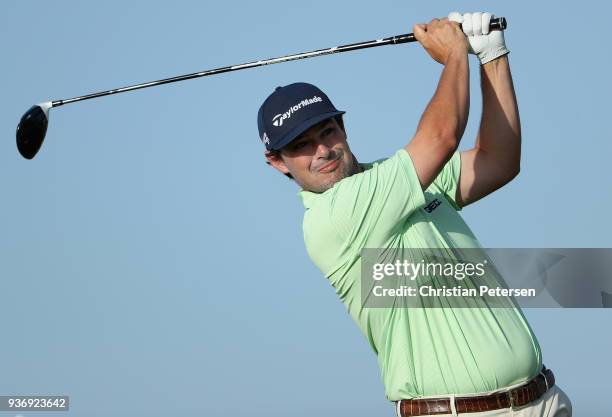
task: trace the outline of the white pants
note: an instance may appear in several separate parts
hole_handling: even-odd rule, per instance
[[[508,408],[484,412],[464,413],[458,414],[462,417],[572,417],[572,405],[567,395],[555,384],[541,397],[537,400],[519,408],[515,407],[514,409]],[[441,417],[459,416],[454,412],[450,414],[437,415]]]

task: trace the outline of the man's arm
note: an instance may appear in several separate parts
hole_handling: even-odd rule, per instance
[[[519,114],[507,55],[481,65],[481,78],[483,101],[483,111],[478,135],[475,148],[461,153],[461,171],[456,201],[462,207],[474,202],[491,193],[511,181],[520,172],[521,132]]]
[[[411,159],[423,190],[430,185],[450,158],[457,148],[466,126],[469,112],[469,66],[467,53],[468,47],[467,40],[458,25],[445,19],[441,20],[434,19],[427,25],[415,25],[414,32],[417,39],[434,59],[445,66],[435,93],[423,114],[414,137],[405,148]]]

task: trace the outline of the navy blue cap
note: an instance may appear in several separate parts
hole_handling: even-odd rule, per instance
[[[267,150],[279,150],[314,125],[329,118],[346,113],[336,109],[325,93],[315,86],[307,83],[295,83],[282,87],[278,87],[264,102],[261,106],[258,113],[258,122],[259,136]]]

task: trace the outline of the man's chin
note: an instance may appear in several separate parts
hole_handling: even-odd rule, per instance
[[[321,175],[320,180],[315,188],[317,189],[319,193],[326,191],[334,186],[334,185],[350,175],[350,173],[338,167],[337,169],[331,172]]]

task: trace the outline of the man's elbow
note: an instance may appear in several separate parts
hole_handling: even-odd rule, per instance
[[[520,134],[516,141],[519,145],[510,150],[503,152],[505,155],[496,159],[499,161],[499,165],[498,165],[501,170],[500,177],[502,177],[504,184],[509,183],[519,175],[521,168],[521,159],[520,138]]]
[[[509,182],[510,181],[514,179],[519,175],[520,171],[520,163],[518,163],[515,168],[511,171],[510,176]]]
[[[518,176],[520,172],[521,168],[521,148],[520,143],[521,139],[519,134],[516,140],[518,144],[515,152],[513,152],[514,157],[512,158],[512,162],[509,168],[509,178],[508,182],[512,180]]]
[[[435,140],[439,145],[440,147],[445,149],[448,154],[451,155],[457,150],[460,142],[460,137],[454,132],[442,132],[435,136]]]
[[[520,161],[519,161],[515,164],[514,164],[506,169],[504,171],[501,176],[501,180],[503,186],[504,185],[510,182],[516,178],[519,175],[520,171]]]

